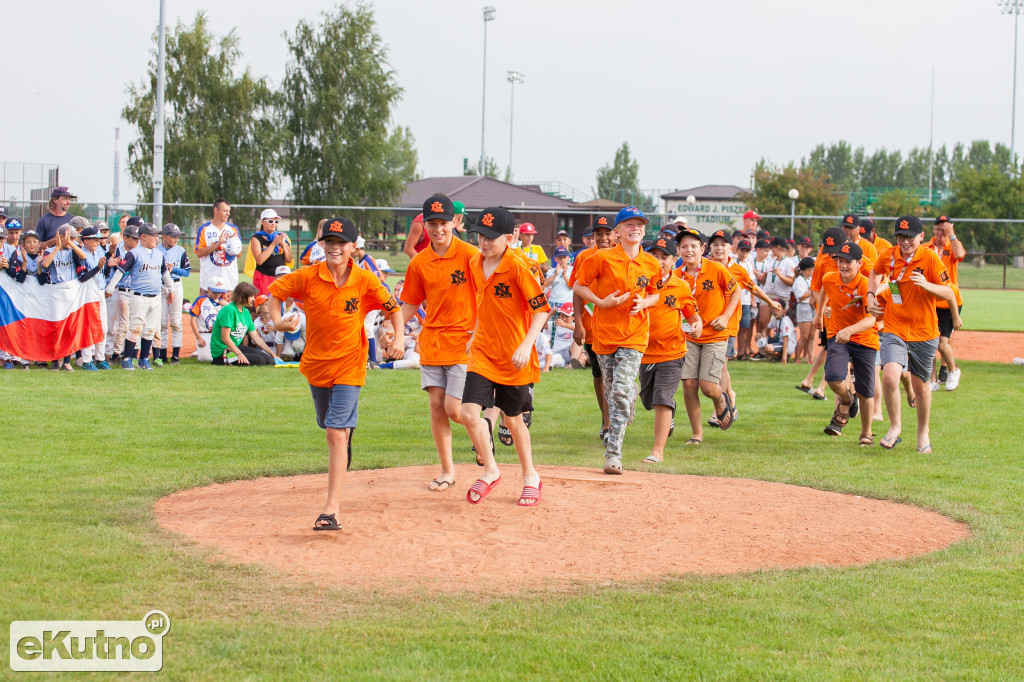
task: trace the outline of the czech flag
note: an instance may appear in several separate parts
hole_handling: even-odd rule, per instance
[[[23,359],[31,361],[50,361],[67,357],[82,348],[100,342],[104,337],[101,318],[100,301],[104,294],[98,283],[92,280],[81,282],[77,280],[56,284],[40,285],[33,276],[20,283],[0,272],[0,349]]]

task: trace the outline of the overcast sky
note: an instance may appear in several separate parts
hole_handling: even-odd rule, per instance
[[[498,14],[488,25],[486,150],[503,169],[509,160],[510,100],[509,69],[526,75],[515,93],[514,181],[559,181],[589,193],[598,167],[611,161],[619,144],[628,141],[639,163],[641,187],[671,190],[713,183],[747,185],[753,165],[762,157],[781,163],[804,156],[816,143],[845,139],[856,145],[907,149],[928,144],[931,72],[935,68],[935,146],[980,138],[1010,143],[1014,23],[995,0],[863,0],[843,3],[818,0],[615,1],[491,0]],[[44,3],[4,2],[3,83],[7,100],[0,110],[0,160],[60,163],[62,180],[85,200],[110,201],[113,185],[114,128],[121,125],[121,200],[134,198],[136,191],[123,171],[132,130],[119,119],[127,84],[144,76],[158,16],[158,0],[84,2],[54,0]],[[379,0],[374,3],[379,28],[404,95],[393,121],[413,129],[422,176],[461,174],[464,157],[474,163],[480,154],[483,24],[480,0]],[[315,20],[330,3],[304,1],[199,2],[167,0],[168,25],[191,22],[198,8],[205,7],[215,32],[238,30],[246,67],[278,84],[283,76],[287,54],[283,31],[292,31],[299,18]]]

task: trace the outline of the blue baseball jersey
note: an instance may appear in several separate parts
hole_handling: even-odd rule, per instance
[[[164,255],[165,263],[172,265],[171,277],[172,281],[180,281],[181,277],[186,277],[190,276],[191,264],[185,249],[178,244],[168,249],[161,242],[156,248]]]
[[[118,268],[124,273],[116,288],[119,290],[131,290],[131,277],[129,272],[123,270],[119,264]],[[115,254],[119,258],[119,263],[123,263],[127,253],[125,242],[121,241],[116,245]],[[108,284],[114,273],[112,268],[108,277],[106,284]]]
[[[145,295],[157,295],[161,293],[163,281],[162,276],[165,265],[163,253],[156,249],[147,249],[140,245],[130,251],[117,268],[123,272],[130,274],[132,291]]]
[[[71,281],[76,279],[76,268],[73,250],[70,248],[57,250],[51,263],[48,270],[49,279],[51,283],[59,283]],[[44,255],[44,257],[49,255],[55,249],[48,249]]]
[[[14,256],[17,251],[17,244],[11,244],[5,241],[4,241],[2,245],[3,255],[9,261],[13,260]]]

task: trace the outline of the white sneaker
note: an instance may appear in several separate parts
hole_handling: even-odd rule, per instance
[[[945,385],[945,391],[953,391],[958,387],[961,375],[961,371],[959,368],[953,371],[949,371]]]
[[[930,383],[930,390],[933,392],[940,391],[941,387],[938,381],[933,381],[931,382]]]

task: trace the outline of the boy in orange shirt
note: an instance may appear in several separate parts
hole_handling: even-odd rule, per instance
[[[889,450],[902,441],[899,393],[899,380],[904,369],[909,369],[916,398],[918,452],[930,454],[929,425],[931,394],[928,386],[938,345],[939,330],[935,306],[935,299],[944,299],[949,303],[954,329],[959,329],[961,324],[947,270],[935,252],[922,247],[923,227],[917,216],[903,216],[896,221],[896,246],[881,254],[870,274],[868,296],[870,314],[883,317],[884,329],[881,338],[882,386],[890,423],[889,431],[879,444]],[[890,297],[883,309],[878,303],[876,293],[882,276],[888,276]]]
[[[638,374],[642,357],[648,346],[650,329],[648,308],[658,302],[658,292],[662,286],[660,263],[655,258],[643,252],[641,246],[648,220],[638,208],[631,206],[620,210],[615,219],[615,230],[620,241],[616,246],[595,253],[583,262],[576,277],[574,291],[586,302],[594,305],[593,334],[593,349],[601,366],[605,398],[609,412],[609,430],[605,445],[605,474],[616,475],[622,474],[622,447],[626,426],[631,422],[637,393],[635,381]]]
[[[698,389],[713,402],[719,428],[726,431],[735,419],[734,407],[728,391],[723,391],[720,383],[729,335],[729,324],[740,302],[740,291],[735,279],[725,266],[702,257],[704,236],[698,231],[684,227],[676,237],[684,264],[676,272],[689,286],[695,297],[703,325],[701,336],[689,335],[682,377],[685,403],[692,433],[686,444],[699,445],[704,438]]]
[[[600,364],[593,350],[593,336],[592,332],[593,316],[593,305],[587,306],[579,295],[573,292],[574,342],[583,347],[587,354],[591,369],[595,394],[602,417],[601,439],[606,445],[609,426],[609,416]],[[576,254],[568,284],[574,286],[578,272],[584,262],[599,250],[613,247],[612,226],[607,216],[599,216],[590,230],[584,234],[584,242],[589,233],[593,243]]]
[[[336,516],[340,509],[340,499],[347,467],[351,460],[351,444],[358,417],[358,397],[365,380],[368,351],[368,342],[363,327],[367,312],[383,309],[396,332],[388,351],[390,356],[398,360],[404,355],[404,336],[401,311],[398,304],[376,275],[359,267],[352,258],[359,231],[349,218],[331,218],[324,226],[319,242],[326,255],[325,260],[277,279],[270,286],[270,311],[274,327],[281,332],[294,332],[300,325],[299,317],[281,321],[281,303],[291,297],[303,300],[306,317],[306,343],[299,369],[309,383],[314,403],[317,424],[325,430],[329,453],[327,500],[323,512],[314,523],[314,530],[340,530]]]
[[[822,280],[822,296],[814,318],[815,328],[826,333],[827,339],[825,379],[839,400],[831,421],[824,430],[827,435],[840,436],[843,428],[859,411],[861,419],[860,446],[868,446],[874,443],[871,431],[875,375],[875,357],[879,347],[878,335],[875,331],[875,318],[865,310],[869,280],[859,273],[863,253],[861,247],[852,241],[846,241],[835,254],[838,271],[825,275]],[[848,377],[852,363],[854,377],[853,390],[849,387]],[[830,315],[826,326],[824,319],[824,310],[827,304],[830,308]]]
[[[956,305],[958,312],[962,309],[962,300],[958,285],[958,266],[966,256],[965,248],[955,235],[953,222],[946,215],[940,215],[935,221],[933,228],[934,237],[923,246],[936,252],[947,269],[951,285],[956,296]],[[936,309],[939,331],[939,352],[942,366],[937,373],[933,371],[932,391],[939,390],[942,381],[947,391],[954,391],[960,383],[961,371],[956,363],[950,340],[953,331],[952,318],[949,303],[941,299],[936,301]]]
[[[428,247],[417,253],[409,263],[402,293],[402,312],[406,323],[414,318],[420,305],[425,304],[426,314],[419,337],[421,386],[428,396],[432,434],[441,464],[441,474],[427,485],[432,491],[448,490],[455,482],[451,422],[461,423],[462,400],[468,360],[467,347],[476,319],[476,297],[473,278],[469,276],[471,258],[480,253],[476,247],[454,237],[456,208],[446,194],[435,194],[425,200],[423,207],[424,230],[429,239]]]
[[[640,366],[640,398],[645,410],[655,409],[654,441],[651,453],[643,462],[660,464],[664,459],[664,448],[673,429],[676,406],[674,396],[680,384],[686,346],[681,320],[685,319],[691,332],[699,336],[702,329],[702,322],[697,311],[696,302],[688,285],[672,271],[675,265],[677,249],[675,243],[663,235],[645,250],[660,262],[661,268],[661,284],[657,304],[649,308],[650,324],[650,338]]]
[[[822,236],[821,247],[815,261],[810,286],[812,302],[819,308],[823,306],[821,299],[822,278],[827,274],[837,272],[838,268],[834,255],[845,241],[845,235],[841,228],[834,227],[826,229]],[[819,400],[825,400],[824,387],[826,382],[823,378],[820,384],[816,389],[813,385],[815,374],[823,367],[826,357],[827,340],[823,331],[819,335],[820,348],[813,359],[805,377],[795,388],[806,393]],[[814,345],[810,344],[808,350]]]
[[[519,501],[520,506],[533,506],[540,503],[542,488],[539,475],[533,465],[530,435],[521,415],[533,410],[533,384],[539,380],[540,369],[535,344],[550,309],[538,280],[522,260],[513,254],[511,247],[515,219],[509,211],[501,207],[491,207],[482,212],[477,222],[469,231],[479,233],[480,253],[471,257],[470,270],[477,296],[477,322],[470,343],[468,367],[463,395],[462,420],[478,454],[482,454],[485,471],[467,493],[467,502],[479,504],[499,483],[501,474],[494,457],[488,424],[480,415],[482,410],[497,407],[504,413],[521,465],[524,486]]]

